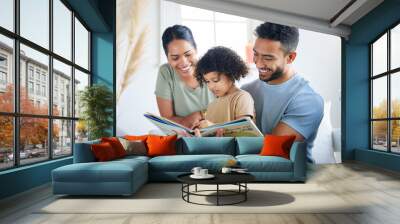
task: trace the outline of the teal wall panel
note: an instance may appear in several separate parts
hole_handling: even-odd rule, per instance
[[[382,152],[378,151],[374,151],[365,149],[356,149],[355,152],[355,160],[366,163],[371,165],[376,166],[395,171],[400,172],[400,155],[395,155],[391,153]]]
[[[113,33],[93,33],[91,38],[92,42],[92,80],[93,84],[103,84],[107,86],[115,95],[114,78],[114,37]],[[109,119],[113,119],[113,125],[109,128],[109,132],[111,135],[115,135],[115,115],[114,116]],[[115,114],[115,104],[113,110]]]
[[[66,0],[66,1],[79,15],[84,21],[87,26],[94,32],[112,32],[110,25],[107,21],[107,18],[101,10],[101,8],[99,5],[103,4],[107,4],[107,2],[113,2],[113,0],[109,1],[99,0]]]
[[[93,33],[91,38],[92,42],[92,63],[93,83],[99,83],[104,84],[112,89],[113,89],[113,70],[114,72],[113,53],[114,49],[113,44],[113,33]]]
[[[72,157],[57,160],[49,161],[43,163],[30,165],[10,170],[0,172],[0,187],[1,185],[0,194],[0,199],[11,196],[13,195],[30,189],[47,183],[51,180],[51,171],[56,168],[62,166],[67,165],[72,163]]]
[[[368,53],[368,45],[351,45],[347,44],[345,48],[346,60],[346,80],[345,84],[346,92],[346,97],[345,106],[346,110],[344,119],[345,119],[346,139],[342,153],[343,159],[354,159],[354,148],[359,147],[368,148],[369,124],[369,83],[368,79],[369,75],[368,62],[369,64]]]

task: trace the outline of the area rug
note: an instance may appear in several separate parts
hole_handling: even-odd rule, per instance
[[[181,195],[181,185],[176,183],[152,183],[144,185],[135,195],[129,197],[77,197],[68,196],[56,197],[55,200],[45,205],[34,213],[79,214],[97,214],[154,213],[360,213],[360,208],[355,204],[347,202],[333,193],[318,185],[314,184],[287,184],[277,183],[267,184],[263,183],[257,184],[248,184],[249,189],[247,201],[236,205],[216,206],[208,206],[192,204],[183,201]],[[211,204],[215,203],[215,196],[193,196],[190,199],[198,203],[204,203]],[[197,190],[212,190],[216,186],[210,185],[203,185]],[[229,203],[229,200],[239,200],[234,197],[224,197],[222,203]]]

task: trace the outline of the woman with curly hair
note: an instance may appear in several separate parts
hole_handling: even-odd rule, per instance
[[[238,88],[234,83],[244,77],[248,74],[248,69],[244,61],[232,49],[220,46],[208,50],[204,56],[198,61],[195,72],[195,76],[201,87],[205,83],[209,89],[214,95],[216,99],[208,105],[207,110],[203,112],[203,119],[198,123],[198,127],[203,128],[216,123],[222,123],[238,119],[244,117],[249,117],[254,119],[254,103],[253,99],[249,93]]]

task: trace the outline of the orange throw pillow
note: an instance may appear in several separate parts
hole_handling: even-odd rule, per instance
[[[126,135],[123,137],[127,140],[132,141],[142,140],[140,141],[146,142],[147,139],[149,135],[134,136],[132,135]]]
[[[103,137],[101,140],[101,142],[106,142],[110,143],[110,144],[114,150],[115,154],[117,157],[118,158],[125,157],[126,155],[126,151],[123,146],[118,139],[119,138],[113,137]]]
[[[98,144],[93,144],[91,145],[91,149],[97,161],[101,161],[99,162],[105,161],[109,161],[117,158],[117,157],[113,148],[111,144],[107,142],[103,142]]]
[[[292,145],[295,140],[296,136],[292,135],[288,136],[287,136],[265,135],[263,147],[260,153],[260,155],[265,156],[278,156],[290,159],[290,149]]]
[[[170,155],[175,155],[176,153],[176,149],[175,144],[177,139],[177,135],[169,136],[165,136],[149,135],[146,141],[148,149],[148,156],[155,157],[153,156]]]

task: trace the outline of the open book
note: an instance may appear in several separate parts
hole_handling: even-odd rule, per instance
[[[263,135],[254,123],[249,117],[245,117],[236,120],[223,123],[216,124],[205,128],[200,129],[200,132],[203,137],[210,136],[215,136],[217,129],[224,129],[224,136],[229,137],[239,137],[243,136],[254,137],[262,137]],[[162,117],[149,113],[145,113],[144,116],[151,122],[167,135],[172,135],[184,131],[191,135],[194,135],[194,130],[188,128],[182,125]]]

